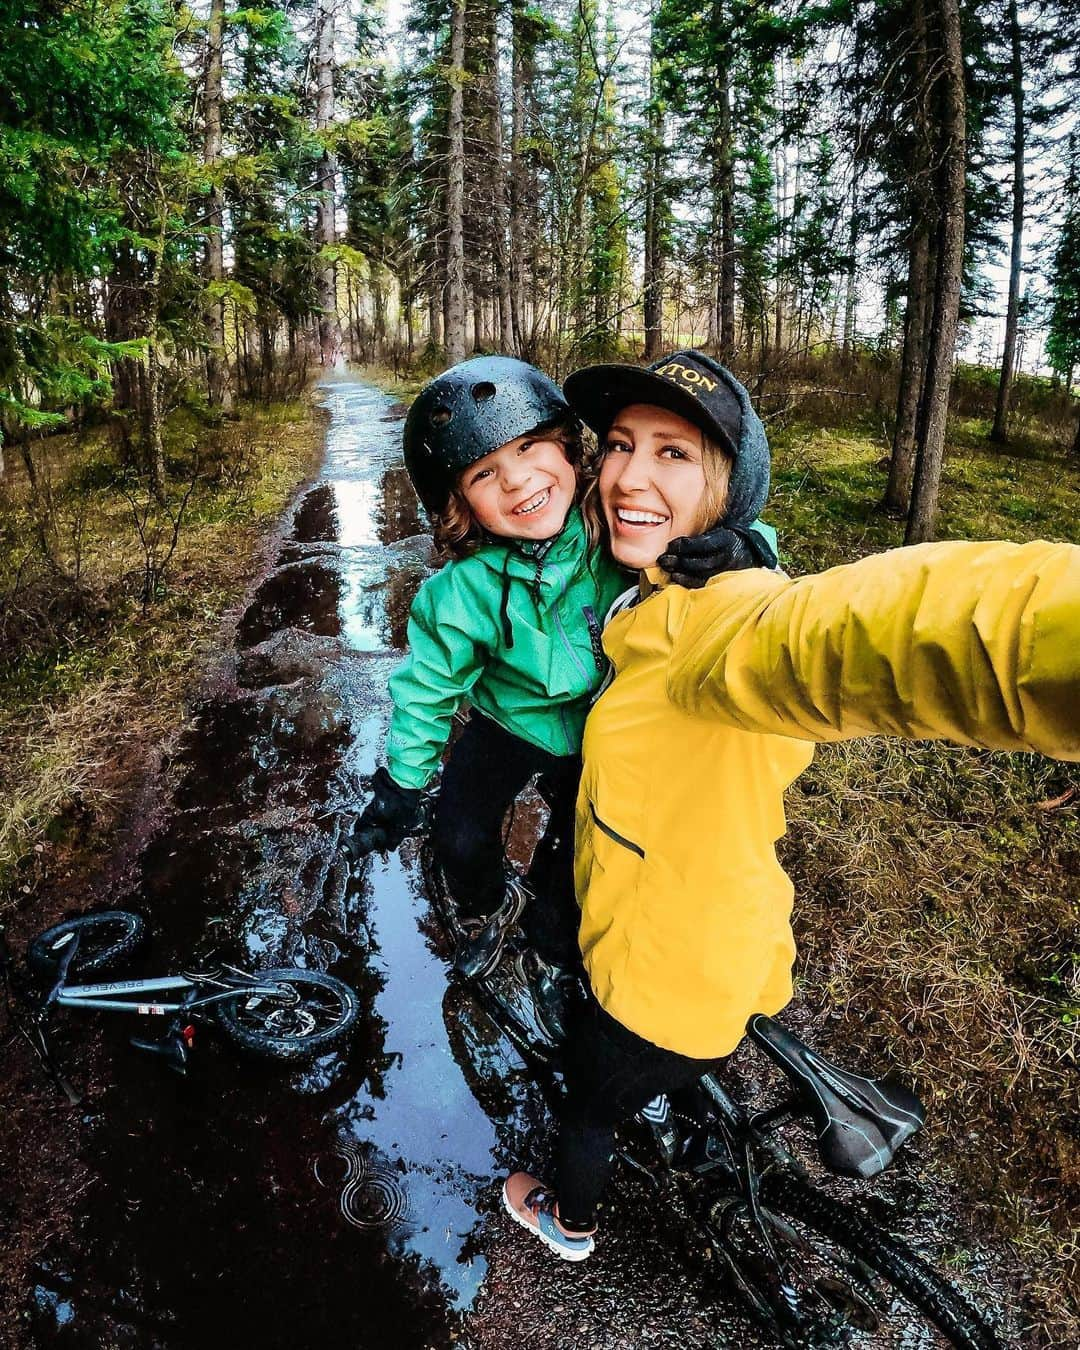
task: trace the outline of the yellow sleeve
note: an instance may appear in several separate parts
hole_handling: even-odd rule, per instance
[[[1080,546],[1039,542],[1027,544],[951,542],[899,549],[795,581],[761,571],[725,574],[697,592],[668,588],[664,624],[671,647],[667,692],[680,707],[745,729],[824,742],[877,734],[936,739],[1004,750],[1032,749],[1057,759],[1080,760]]]

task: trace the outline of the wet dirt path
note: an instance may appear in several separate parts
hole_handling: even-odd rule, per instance
[[[21,1345],[166,1350],[241,1344],[319,1350],[443,1346],[752,1346],[760,1343],[744,1321],[678,1254],[678,1233],[631,1178],[621,1178],[601,1248],[583,1271],[557,1262],[498,1214],[496,1180],[515,1165],[542,1163],[551,1135],[539,1098],[516,1055],[464,993],[449,983],[410,844],[400,857],[372,858],[351,876],[339,847],[380,751],[388,716],[386,679],[401,655],[408,605],[433,559],[400,458],[400,406],[370,387],[345,379],[321,390],[329,418],[323,470],[284,527],[276,562],[239,621],[235,652],[172,756],[158,825],[142,848],[129,881],[107,900],[148,914],[155,939],[141,969],[159,974],[208,954],[244,965],[300,964],[327,970],[355,986],[363,1004],[362,1028],[346,1049],[297,1072],[248,1063],[203,1030],[186,1079],[125,1045],[131,1026],[112,1018],[105,1029],[110,1078],[86,1110],[80,1133],[93,1184],[77,1198],[71,1235],[46,1250],[19,1315]]]

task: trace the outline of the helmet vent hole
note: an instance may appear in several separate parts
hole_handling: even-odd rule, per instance
[[[492,383],[488,381],[481,381],[475,385],[472,392],[474,400],[478,403],[484,402],[495,396],[496,392],[496,386]]]
[[[430,417],[430,421],[433,426],[439,428],[446,426],[451,420],[453,414],[451,409],[445,405],[441,405],[432,410]]]

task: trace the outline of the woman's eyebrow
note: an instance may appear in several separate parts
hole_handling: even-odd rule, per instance
[[[694,446],[694,440],[682,433],[665,430],[655,430],[648,433],[653,439],[676,440],[684,444]],[[612,423],[608,430],[608,436],[613,432],[618,432],[627,436],[632,436],[632,429],[617,423]]]

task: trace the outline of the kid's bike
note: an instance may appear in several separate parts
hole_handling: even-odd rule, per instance
[[[726,1277],[776,1344],[790,1348],[876,1345],[1001,1350],[1001,1342],[982,1315],[903,1241],[890,1235],[860,1204],[837,1199],[823,1186],[823,1172],[864,1182],[882,1172],[924,1121],[924,1109],[913,1093],[892,1079],[870,1079],[830,1063],[773,1018],[755,1015],[747,1026],[748,1037],[783,1072],[787,1089],[783,1101],[763,1111],[741,1102],[726,1075],[709,1074],[675,1099],[657,1098],[618,1136],[622,1161],[644,1175],[693,1237],[690,1246]],[[478,1001],[532,1066],[556,1109],[559,1096],[558,1051],[542,1038],[511,939],[491,976],[468,983]],[[429,857],[424,868],[431,905],[448,939],[459,933],[453,902]],[[794,1121],[811,1124],[817,1146],[807,1155],[805,1143],[782,1132]]]
[[[47,1029],[55,1008],[167,1018],[160,1037],[131,1037],[134,1047],[162,1056],[171,1068],[184,1073],[199,1020],[210,1019],[239,1050],[265,1060],[300,1065],[336,1047],[354,1026],[360,1010],[356,993],[342,981],[315,970],[280,967],[249,973],[229,965],[154,977],[95,983],[73,983],[73,977],[108,973],[134,954],[145,938],[145,922],[138,914],[117,910],[85,915],[59,923],[29,941],[26,961],[35,983],[18,980],[0,930],[0,971],[5,981],[10,1019],[36,1051],[52,1077],[74,1101],[78,1096],[56,1066]]]

